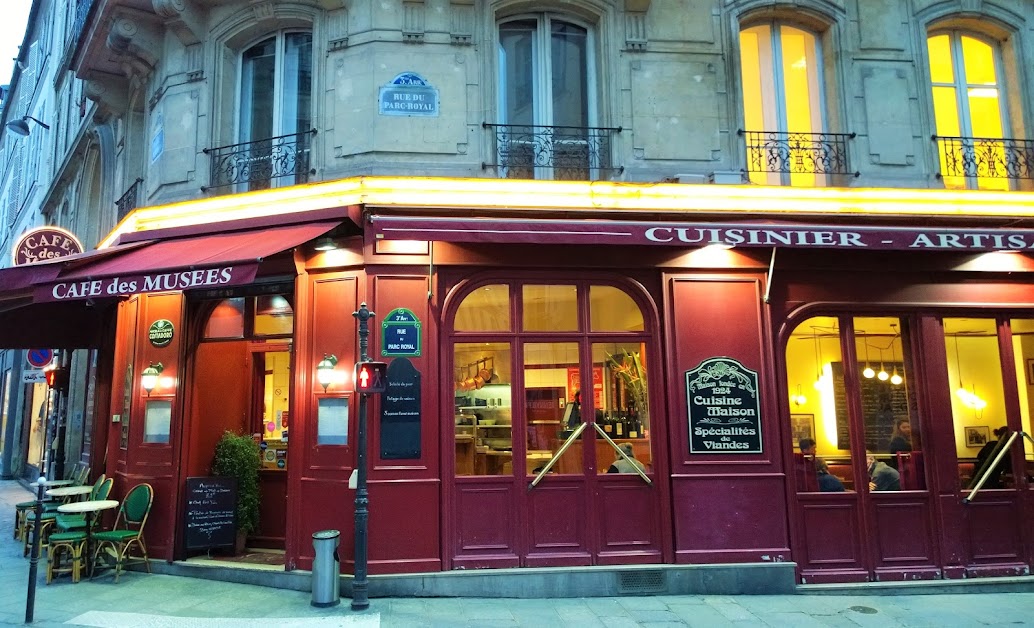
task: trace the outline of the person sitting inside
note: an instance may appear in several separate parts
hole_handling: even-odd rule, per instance
[[[806,456],[816,456],[816,440],[809,438],[801,438],[799,442],[799,448],[802,454]]]
[[[996,439],[988,441],[977,454],[974,475],[974,485],[984,468],[992,459],[992,455],[999,444],[1008,434],[1008,429],[1005,425],[993,430]],[[1005,454],[993,470],[987,473],[987,479],[981,488],[994,489],[1003,488],[1001,477],[1006,470],[1010,462],[1009,454]]]
[[[827,464],[821,459],[815,459],[815,466],[818,479],[818,484],[820,492],[845,492],[845,488],[841,481],[835,476],[829,473]]]
[[[866,459],[870,478],[869,487],[870,491],[900,491],[900,477],[898,471],[885,463],[876,459],[875,454],[866,451]]]
[[[626,460],[622,455],[618,454],[616,459],[608,469],[608,473],[636,473],[638,468],[639,471],[645,471],[644,465],[635,458],[632,443],[622,443],[617,447],[629,457]]]
[[[897,469],[897,453],[911,453],[913,449],[911,441],[911,426],[909,418],[900,418],[894,421],[894,426],[888,448],[888,450],[891,455],[891,460],[887,465]]]

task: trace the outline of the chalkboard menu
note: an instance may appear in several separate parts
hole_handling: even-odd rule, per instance
[[[757,373],[732,358],[717,357],[702,361],[696,368],[686,371],[685,376],[690,437],[690,453],[732,454],[762,453],[761,424]]]
[[[236,477],[195,477],[186,479],[185,546],[187,550],[226,547],[234,547],[236,535],[236,516],[237,488]]]
[[[907,379],[900,386],[874,378],[860,377],[859,383],[864,429],[865,449],[874,453],[887,453],[894,426],[895,419],[913,416],[908,398]],[[844,368],[842,362],[832,362],[831,366],[836,417],[838,449],[845,450],[850,449],[848,406],[844,377]],[[904,364],[900,362],[886,362],[881,366],[890,373],[896,368],[898,373],[905,373]],[[859,364],[856,371],[861,372],[865,365]]]
[[[382,396],[380,420],[381,459],[417,459],[421,457],[421,375],[407,358],[400,357],[395,359],[388,365],[386,389]]]

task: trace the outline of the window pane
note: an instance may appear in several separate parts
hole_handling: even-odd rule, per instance
[[[241,338],[244,334],[244,311],[245,299],[242,297],[223,300],[214,308],[208,319],[204,332],[204,338]]]
[[[144,423],[144,433],[143,442],[147,443],[168,444],[171,425],[171,400],[147,400],[146,405]]]
[[[455,434],[456,474],[461,476],[476,475],[512,475],[511,352],[509,343],[457,343],[454,347],[455,393]]]
[[[285,51],[282,126],[277,135],[302,132],[312,128],[311,117],[312,37],[311,33],[291,33],[286,36]]]
[[[458,308],[454,326],[456,331],[510,331],[510,309],[509,288],[506,284],[482,286],[466,296]]]
[[[348,445],[348,428],[349,400],[345,398],[333,398],[325,397],[318,399],[317,428],[317,445]],[[274,451],[273,463],[276,463],[276,455]]]
[[[854,319],[856,356],[859,361],[857,369],[865,433],[866,450],[874,456],[876,468],[869,461],[869,472],[877,486],[874,490],[925,490],[925,461],[923,457],[921,433],[912,391],[915,382],[912,377],[911,358],[903,349],[910,346],[907,321],[890,317],[860,317]]]
[[[967,85],[997,85],[993,49],[987,43],[964,35],[961,39],[964,58],[966,81]]]
[[[952,57],[948,35],[938,35],[928,38],[928,56],[930,64],[931,80],[935,83],[954,83],[954,74],[952,64]]]
[[[525,402],[527,411],[526,428],[528,436],[528,448],[525,472],[535,474],[554,457],[585,420],[584,413],[592,408],[590,397],[583,395],[577,342],[562,343],[529,343],[524,346],[523,362],[525,385]],[[580,439],[572,440],[570,445],[551,467],[551,473],[581,473],[583,468],[582,443],[591,442],[584,432]]]
[[[584,127],[589,125],[588,114],[588,97],[585,71],[587,66],[587,32],[584,28],[560,22],[552,22],[551,69],[553,109],[553,125]]]
[[[1031,417],[1034,406],[1034,319],[1015,319],[1010,322],[1012,333],[1016,375],[1020,406],[1021,424],[1022,431],[1033,435]],[[1028,439],[1021,439],[1023,443],[1027,476],[1034,476],[1034,445]],[[1028,483],[1028,488],[1034,489],[1034,483]]]
[[[275,95],[276,38],[271,38],[248,49],[242,54],[242,86],[241,103],[242,119],[240,140],[244,142],[273,137],[274,94]]]
[[[997,443],[996,432],[1001,434],[1006,422],[1005,398],[996,325],[994,319],[979,319],[947,318],[943,320],[949,384],[951,391],[952,414],[961,485],[964,489],[968,487]],[[1012,486],[1013,479],[1009,462],[1005,461],[991,472],[982,488],[991,489]]]
[[[286,297],[282,295],[257,296],[254,318],[254,333],[259,336],[270,335],[290,335],[293,331],[293,310],[290,303]]]
[[[799,30],[784,26],[780,30],[782,66],[784,81],[784,93],[786,101],[787,132],[819,132],[814,123],[814,97],[810,75],[816,72],[815,45],[814,38],[809,34]]]
[[[528,331],[578,331],[577,291],[576,286],[549,285],[525,285],[523,289],[523,330]]]
[[[1000,112],[999,91],[993,88],[981,87],[979,88],[969,88],[968,93],[972,131],[973,137],[990,138],[1003,138],[1002,122]]]
[[[623,452],[625,456],[620,455],[605,439],[597,439],[597,468],[599,473],[636,473],[634,466],[646,471],[651,469],[652,457],[650,443],[650,410],[648,380],[645,368],[646,361],[645,344],[636,342],[626,343],[593,343],[592,405],[595,421]]]
[[[505,113],[504,123],[508,124],[525,125],[535,124],[533,77],[534,59],[533,46],[536,23],[533,19],[503,23],[500,27],[500,73],[503,81],[501,110]]]
[[[850,443],[850,429],[845,398],[842,393],[845,388],[838,320],[832,317],[815,317],[802,322],[789,337],[786,350],[787,380],[789,385],[790,415],[795,452],[795,473],[797,490],[804,492],[856,490]]]
[[[590,331],[608,331],[621,332],[644,331],[644,322],[643,315],[639,307],[628,294],[618,288],[610,286],[594,286],[590,287],[589,293],[590,303]]]

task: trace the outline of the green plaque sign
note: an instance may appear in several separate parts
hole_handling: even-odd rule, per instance
[[[382,321],[382,332],[381,355],[385,357],[419,357],[421,353],[421,323],[413,312],[404,308],[397,308],[389,313]]]

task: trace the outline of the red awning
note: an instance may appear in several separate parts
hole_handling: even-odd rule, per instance
[[[422,240],[467,243],[626,245],[672,246],[690,248],[714,244],[740,247],[942,251],[961,252],[1004,251],[1034,251],[1034,230],[989,228],[868,226],[835,224],[801,224],[757,221],[738,223],[596,220],[382,216],[371,216],[372,238],[388,240]]]
[[[260,262],[265,258],[292,248],[326,233],[341,223],[334,220],[209,234],[202,236],[174,238],[120,246],[95,252],[95,257],[85,256],[70,260],[57,275],[37,282],[33,296],[36,303],[82,299],[95,299],[147,292],[212,288],[246,284],[254,280]]]

